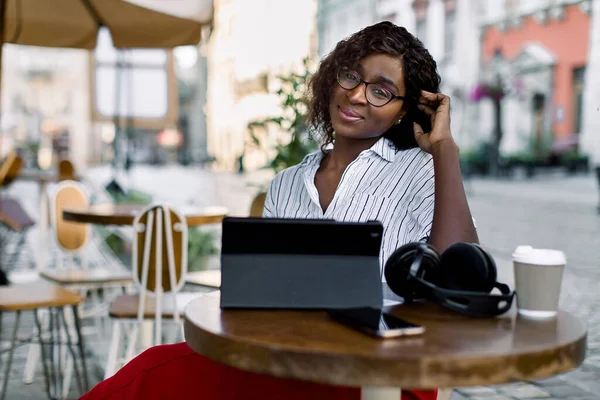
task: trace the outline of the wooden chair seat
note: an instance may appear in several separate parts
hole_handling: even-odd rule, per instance
[[[221,285],[221,270],[207,270],[205,271],[200,271],[188,273],[186,276],[186,283],[196,285],[210,287],[219,289]]]
[[[137,319],[139,295],[121,295],[111,305],[109,312],[110,317],[121,319]],[[203,293],[193,292],[191,293],[176,293],[176,298],[177,310],[180,316],[183,316],[183,311],[186,305],[193,299],[203,295]],[[174,319],[174,309],[171,295],[164,294],[162,304],[162,318]],[[147,295],[145,298],[144,315],[144,319],[154,319],[156,315],[154,296]]]
[[[86,284],[101,285],[113,284],[126,286],[133,282],[131,273],[124,268],[116,267],[109,268],[105,267],[97,267],[86,269],[44,269],[39,274],[46,279],[59,284],[66,285],[82,285]]]
[[[32,310],[40,308],[55,307],[74,306],[83,302],[85,298],[78,294],[55,285],[48,283],[37,282],[29,284],[20,284],[3,287],[0,287],[0,311],[19,311]]]

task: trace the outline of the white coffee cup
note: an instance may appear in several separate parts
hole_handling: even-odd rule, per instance
[[[517,294],[517,307],[519,315],[526,318],[535,319],[543,319],[554,318],[557,313],[563,274],[567,259],[562,251],[547,249],[536,249],[530,246],[518,246],[513,254],[513,261],[515,281],[515,287]]]

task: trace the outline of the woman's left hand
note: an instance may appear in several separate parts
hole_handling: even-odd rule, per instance
[[[432,129],[430,133],[425,134],[420,124],[414,123],[414,132],[415,138],[419,146],[422,150],[431,154],[435,147],[445,143],[455,145],[451,134],[450,123],[450,97],[441,93],[433,93],[422,90],[418,103],[418,108],[430,117]]]

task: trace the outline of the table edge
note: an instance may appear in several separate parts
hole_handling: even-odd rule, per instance
[[[386,359],[353,354],[343,360],[339,356],[316,351],[299,351],[295,349],[282,349],[275,346],[268,346],[248,340],[234,340],[230,337],[218,335],[198,328],[189,320],[187,307],[184,313],[184,327],[186,342],[194,351],[214,361],[247,371],[283,378],[289,378],[343,386],[391,386],[418,389],[432,389],[442,387],[454,387],[502,384],[543,379],[575,369],[584,361],[587,348],[587,325],[582,321],[583,333],[572,342],[550,349],[535,350],[525,354],[488,357],[477,356],[457,359],[448,357],[438,358],[433,357],[402,360],[402,365],[395,359]],[[294,364],[315,363],[315,357],[326,366],[318,370],[325,371],[336,371],[335,374],[319,374],[313,369],[296,368]],[[368,365],[376,362],[377,365],[360,376],[352,375],[352,369],[346,361],[351,358],[354,365]],[[543,367],[536,367],[537,372],[531,372],[523,362],[523,358],[534,358],[543,360]],[[201,339],[197,336],[198,332],[210,338],[210,345],[203,344]],[[254,360],[258,359],[274,360],[267,367]],[[276,362],[282,358],[291,358],[293,362],[286,363]],[[194,335],[187,334],[194,328]],[[429,375],[426,371],[433,371]]]

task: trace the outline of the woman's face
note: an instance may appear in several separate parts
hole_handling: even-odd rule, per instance
[[[350,139],[367,139],[381,136],[406,113],[402,108],[403,100],[395,99],[382,107],[375,107],[368,102],[365,93],[365,86],[364,82],[351,90],[344,89],[336,81],[334,85],[329,106],[331,121],[336,137],[340,136]],[[400,60],[396,57],[384,54],[374,54],[364,58],[353,68],[365,82],[378,83],[395,95],[402,96],[406,94],[402,67]]]

